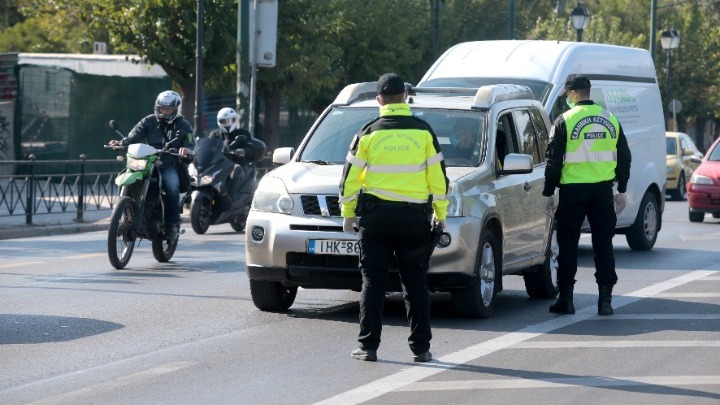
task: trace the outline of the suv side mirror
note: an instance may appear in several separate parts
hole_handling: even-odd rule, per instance
[[[273,155],[272,160],[273,164],[278,165],[283,165],[291,161],[295,151],[293,147],[281,147],[283,148],[278,148],[273,151]]]
[[[499,174],[524,174],[532,172],[533,166],[532,156],[525,154],[511,153],[505,156],[503,166],[501,170],[499,170]]]

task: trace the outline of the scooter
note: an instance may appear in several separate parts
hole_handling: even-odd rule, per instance
[[[193,230],[198,234],[204,234],[211,225],[230,223],[233,230],[240,233],[244,230],[254,192],[257,185],[256,168],[252,163],[236,167],[235,163],[228,158],[234,153],[225,149],[221,138],[201,138],[196,141],[194,161],[189,166],[190,180],[190,193],[185,197],[190,199],[190,220]],[[234,173],[238,177],[231,181],[230,176]],[[232,184],[236,186],[234,190],[229,189]]]

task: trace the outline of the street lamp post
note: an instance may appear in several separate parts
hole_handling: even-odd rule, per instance
[[[666,84],[665,82],[666,90],[666,100],[668,108],[672,114],[673,126],[673,130],[677,131],[676,122],[676,113],[677,111],[671,97],[671,89],[669,81],[671,74],[671,61],[673,50],[678,48],[680,40],[679,32],[673,27],[662,32],[661,37],[661,47],[666,50]]]
[[[585,6],[581,3],[577,3],[577,4],[570,14],[570,18],[573,26],[577,33],[577,42],[582,42],[582,37],[583,31],[587,28],[590,18],[590,14]]]

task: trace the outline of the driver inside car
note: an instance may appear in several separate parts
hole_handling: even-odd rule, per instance
[[[459,118],[453,127],[454,131],[453,143],[442,152],[445,157],[452,157],[466,159],[472,161],[474,154],[477,154],[476,142],[477,124],[475,120],[466,118]]]

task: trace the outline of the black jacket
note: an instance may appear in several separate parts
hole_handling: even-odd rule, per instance
[[[238,128],[229,133],[216,129],[208,134],[208,138],[223,138],[224,147],[233,152],[238,149],[244,149],[244,157],[233,155],[229,157],[234,163],[241,165],[247,165],[263,158],[266,150],[266,146],[264,142],[251,136],[250,132],[243,128]]]
[[[172,141],[168,147],[178,149],[182,147],[188,148],[192,150],[194,148],[193,133],[193,129],[189,122],[182,117],[177,117],[173,122],[169,124],[163,121],[158,121],[154,114],[150,114],[139,121],[127,136],[120,142],[125,146],[137,143],[145,143],[155,148],[160,149],[164,147],[166,143]],[[179,161],[176,157],[169,155],[161,155],[162,162],[175,164]]]

